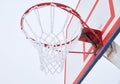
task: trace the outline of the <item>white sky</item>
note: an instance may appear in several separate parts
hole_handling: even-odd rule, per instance
[[[41,84],[40,81],[42,77],[40,76],[39,65],[39,59],[37,51],[31,44],[28,40],[26,40],[24,35],[20,29],[20,24],[19,26],[20,19],[24,11],[31,6],[45,0],[18,0],[1,0],[0,3],[0,11],[1,9],[0,16],[0,30],[1,28],[0,35],[0,84]],[[101,58],[93,69],[87,77],[83,82],[82,84],[120,84],[120,70],[119,70],[113,65],[104,58]],[[49,1],[51,0],[47,0],[45,1]],[[118,39],[117,43],[119,41]],[[60,1],[63,2],[62,0]],[[71,4],[73,3],[68,3]],[[45,81],[47,81],[46,79]],[[55,84],[57,84],[56,82]]]

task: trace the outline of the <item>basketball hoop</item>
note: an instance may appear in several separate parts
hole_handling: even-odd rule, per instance
[[[39,52],[40,58],[41,70],[45,72],[45,73],[49,73],[53,74],[54,73],[58,73],[62,71],[64,66],[64,61],[69,51],[73,46],[73,45],[79,38],[80,37],[82,28],[86,27],[88,25],[85,25],[80,16],[75,10],[65,5],[58,3],[52,2],[48,2],[46,3],[41,3],[31,7],[22,15],[20,26],[21,24],[21,29],[24,33],[27,39],[29,39],[37,49]]]

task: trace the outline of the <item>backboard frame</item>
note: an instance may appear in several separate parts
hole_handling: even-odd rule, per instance
[[[75,80],[74,80],[73,84],[81,84],[82,82],[88,74],[92,69],[94,66],[103,55],[109,46],[113,41],[120,31],[120,15],[117,16],[119,16],[115,22],[113,24],[112,23],[114,19],[117,15],[115,13],[116,9],[115,11],[114,5],[115,5],[113,1],[111,0],[106,1],[108,2],[109,9],[110,15],[110,16],[106,22],[104,27],[101,31],[103,36],[104,33],[105,35],[105,32],[111,23],[112,24],[112,26],[110,30],[107,35],[103,38],[103,46],[99,51],[96,56],[93,55],[88,62],[84,67],[79,73]],[[99,2],[99,0],[94,0],[95,2],[90,11],[85,21],[87,23],[93,13]],[[78,5],[76,6],[76,10],[78,10],[77,8],[80,6]],[[84,48],[85,44],[83,41],[83,46]],[[79,0],[78,2],[79,5],[80,3],[81,1]],[[85,59],[88,57],[84,55]],[[79,54],[79,52],[75,52],[78,54]],[[76,11],[78,12],[80,11]],[[65,82],[64,84],[66,84]]]
[[[119,18],[119,21],[117,22],[115,26],[116,26],[116,29],[115,32],[114,31],[112,37],[109,38],[107,43],[107,42],[104,44],[103,48],[100,51],[93,62],[91,64],[87,70],[86,71],[82,76],[78,82],[78,84],[81,84],[85,77],[87,76],[88,73],[92,70],[93,67],[95,66],[96,63],[98,62],[99,59],[101,58],[107,49],[109,48],[109,47],[113,41],[120,32],[120,24],[118,22],[120,22],[120,18]],[[119,26],[118,25],[119,25]],[[118,27],[117,27],[118,26]]]

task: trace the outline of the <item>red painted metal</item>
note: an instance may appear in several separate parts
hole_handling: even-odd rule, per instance
[[[93,46],[98,49],[99,48],[101,48],[103,44],[102,41],[102,35],[101,31],[89,28],[83,28],[82,31],[82,33],[79,39],[79,41],[82,41],[92,43]],[[94,33],[93,34],[93,32],[94,32]]]

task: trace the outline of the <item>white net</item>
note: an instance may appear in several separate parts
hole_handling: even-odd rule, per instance
[[[60,39],[56,36],[53,37],[50,38],[49,36],[49,40],[51,40],[51,43],[49,42],[47,43],[51,44],[52,43],[52,45],[46,46],[46,47],[43,45],[39,46],[42,47],[38,49],[40,54],[40,60],[41,66],[41,70],[46,72],[47,74],[49,72],[53,74],[53,73],[57,72],[58,73],[62,71],[63,69],[64,64],[64,60],[68,52],[67,48],[67,44],[66,43],[63,47],[62,45],[58,46],[56,44],[56,48],[55,45],[53,45],[54,42],[55,44],[57,40],[57,42],[60,41]],[[47,42],[47,39],[44,41]]]
[[[42,7],[37,6],[37,5],[28,10],[27,13],[24,14],[22,20],[22,29],[28,39],[30,39],[35,46],[39,52],[40,56],[40,64],[41,70],[45,72],[46,73],[50,73],[52,74],[57,72],[58,73],[62,71],[64,66],[64,61],[66,57],[73,45],[72,44],[77,41],[81,33],[81,31],[82,25],[80,20],[77,16],[75,11],[69,7],[65,6],[61,6],[59,3],[59,5],[55,3],[51,3],[50,5],[45,5]]]

